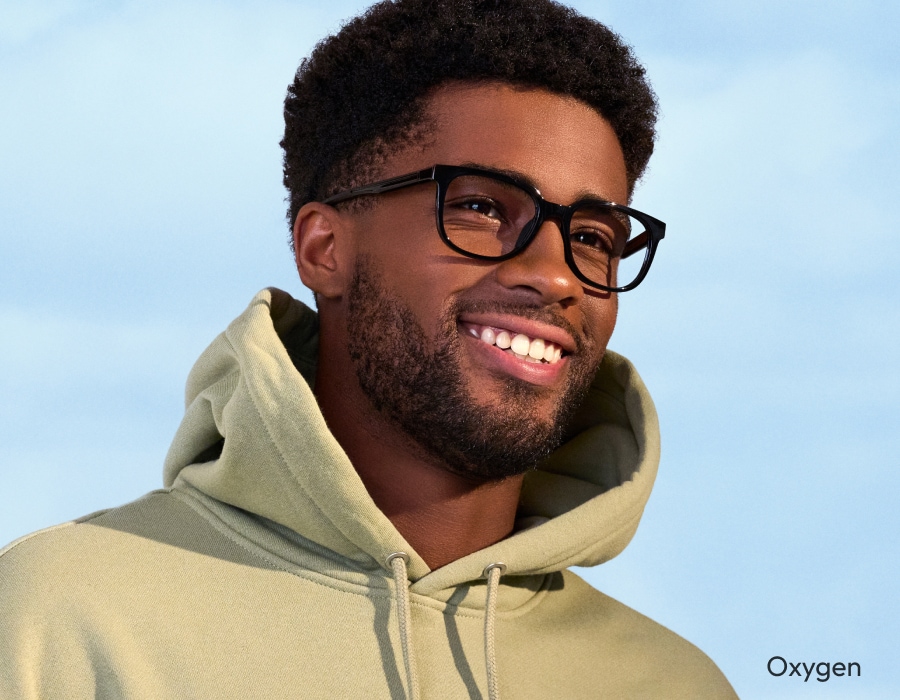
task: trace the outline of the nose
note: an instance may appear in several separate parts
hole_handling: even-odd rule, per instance
[[[565,260],[565,249],[559,225],[555,222],[549,220],[544,222],[527,247],[518,255],[499,264],[496,273],[498,281],[506,288],[528,290],[528,293],[537,296],[545,305],[556,304],[567,307],[579,302],[584,296],[584,288]]]

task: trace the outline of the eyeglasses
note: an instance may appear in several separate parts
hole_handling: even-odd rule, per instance
[[[503,173],[479,168],[442,165],[436,165],[430,168],[347,190],[325,199],[324,204],[332,205],[357,197],[380,194],[432,181],[436,183],[436,223],[440,237],[452,250],[474,259],[500,262],[520,254],[534,239],[543,222],[550,220],[557,222],[563,238],[565,260],[572,271],[582,283],[607,292],[623,292],[635,288],[645,277],[653,260],[658,243],[665,236],[665,222],[626,206],[598,199],[586,198],[567,206],[546,201],[535,187]]]

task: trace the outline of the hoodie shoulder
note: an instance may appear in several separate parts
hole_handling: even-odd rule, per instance
[[[568,592],[565,615],[588,637],[595,637],[597,648],[612,657],[617,683],[622,685],[622,697],[706,699],[712,700],[737,698],[736,693],[722,672],[706,654],[694,645],[666,627],[595,589],[573,572],[565,571],[563,575],[563,588]]]
[[[98,593],[98,586],[123,584],[140,572],[146,574],[144,567],[163,564],[168,559],[198,555],[239,563],[262,564],[260,559],[231,539],[223,536],[214,526],[169,489],[152,492],[120,507],[99,511],[75,520],[32,533],[13,542],[0,551],[0,595],[6,601],[14,590],[23,595],[30,590],[29,596],[51,599],[61,596],[70,596],[76,589],[87,586]],[[42,582],[40,586],[27,585],[37,580]]]
[[[21,538],[0,551],[0,629],[10,629],[17,624],[30,625],[41,619],[39,629],[62,628],[68,625],[91,624],[115,614],[128,614],[130,600],[137,611],[147,600],[134,599],[138,591],[165,597],[165,593],[188,585],[216,562],[270,569],[270,565],[256,554],[221,532],[189,505],[169,491],[156,491],[124,506],[98,512]],[[111,606],[114,600],[122,603],[117,609]]]
[[[129,504],[33,533],[0,550],[0,697],[35,699],[49,697],[126,697],[123,677],[140,669],[146,658],[142,638],[164,638],[173,623],[207,587],[227,573],[226,568],[258,571],[268,567],[264,561],[223,534],[195,510],[169,491],[153,492]],[[147,674],[136,673],[143,681],[141,697],[167,697],[166,687],[155,687]]]

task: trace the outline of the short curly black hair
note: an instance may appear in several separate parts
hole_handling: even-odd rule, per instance
[[[383,0],[344,25],[338,33],[321,41],[298,69],[284,101],[284,184],[289,192],[289,226],[293,224],[300,207],[378,175],[378,166],[397,143],[421,138],[426,130],[424,108],[429,92],[449,82],[502,82],[526,88],[539,88],[581,100],[596,109],[611,124],[623,150],[630,190],[643,173],[654,147],[657,101],[641,66],[622,39],[602,24],[550,0]]]

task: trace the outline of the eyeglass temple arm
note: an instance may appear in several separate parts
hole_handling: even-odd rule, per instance
[[[649,244],[649,234],[645,231],[628,241],[625,246],[621,257],[622,259],[627,258],[636,253],[644,249]]]
[[[332,205],[356,197],[380,194],[412,185],[433,180],[434,168],[428,168],[417,172],[384,180],[369,185],[351,189],[334,195],[324,200],[323,204]]]
[[[654,238],[657,242],[665,237],[665,231],[666,227],[665,223],[651,217],[644,215],[652,221],[656,228],[655,235],[651,236],[650,230],[646,230],[626,243],[623,253],[620,258],[626,258],[648,247]]]

